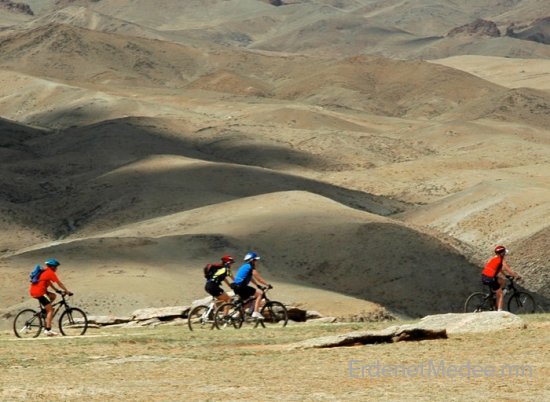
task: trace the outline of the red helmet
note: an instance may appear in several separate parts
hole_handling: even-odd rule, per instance
[[[507,254],[508,252],[508,251],[504,246],[500,245],[499,245],[495,247],[495,253],[498,254]]]
[[[229,255],[224,255],[221,259],[221,261],[225,264],[231,264],[235,262],[235,260]]]

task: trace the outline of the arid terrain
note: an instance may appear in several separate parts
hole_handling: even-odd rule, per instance
[[[346,334],[359,329],[382,329],[396,323],[297,325],[279,329],[251,329],[191,332],[180,326],[163,326],[154,328],[93,330],[84,337],[40,338],[16,341],[11,333],[0,332],[1,374],[0,396],[7,401],[35,400],[148,401],[260,400],[265,401],[460,401],[464,400],[511,401],[543,401],[548,399],[549,351],[547,346],[550,323],[546,314],[525,316],[527,328],[488,333],[462,334],[443,339],[316,349],[289,349],[296,342],[321,336]],[[45,367],[59,373],[54,382],[42,374]],[[48,353],[37,354],[36,350],[48,347]],[[493,347],[484,347],[489,336]],[[494,349],[504,352],[495,354]]]
[[[249,249],[261,255],[259,271],[274,287],[274,297],[332,316],[359,317],[383,309],[402,320],[461,310],[466,296],[480,287],[480,269],[498,243],[510,249],[509,264],[525,278],[521,285],[535,296],[541,312],[550,308],[550,2],[543,0],[423,1],[351,0],[200,0],[155,2],[148,0],[0,0],[0,276],[0,330],[9,330],[14,314],[24,306],[36,306],[28,295],[28,274],[36,264],[54,256],[62,262],[58,275],[76,295],[75,303],[93,315],[126,315],[138,308],[183,305],[204,297],[202,267],[228,253],[240,260]],[[235,393],[256,391],[228,387],[226,392]],[[356,390],[333,399],[353,399]],[[171,399],[168,391],[157,399]]]

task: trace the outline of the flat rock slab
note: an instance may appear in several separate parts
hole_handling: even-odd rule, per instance
[[[189,306],[175,306],[171,307],[147,308],[135,310],[132,314],[132,319],[135,321],[148,320],[156,318],[159,319],[167,319],[171,318],[182,317],[189,310]]]
[[[426,316],[417,323],[400,327],[407,328],[411,326],[424,329],[446,329],[448,334],[475,333],[496,331],[504,329],[521,329],[527,326],[521,317],[505,311],[498,312],[465,313],[452,313]]]
[[[394,342],[431,339],[442,339],[447,338],[446,330],[442,329],[431,330],[429,329],[410,328],[402,329],[398,326],[393,326],[383,330],[363,331],[357,331],[346,334],[309,339],[289,346],[292,349],[323,348],[383,343],[390,343]]]
[[[417,323],[398,326],[392,326],[382,330],[364,331],[357,331],[345,334],[310,339],[289,345],[290,349],[325,348],[366,344],[389,343],[404,341],[415,341],[431,339],[444,339],[449,334],[487,332],[514,328],[519,329],[527,327],[520,317],[508,312],[482,312],[484,313],[446,314],[426,316]]]
[[[129,317],[123,317],[107,315],[108,316],[99,316],[89,315],[88,317],[87,315],[88,321],[88,323],[95,324],[103,326],[108,325],[112,325],[126,323],[132,320],[132,317],[128,316]]]

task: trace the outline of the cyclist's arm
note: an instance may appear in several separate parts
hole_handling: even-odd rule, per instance
[[[512,276],[517,279],[521,279],[520,275],[519,275],[511,269],[507,263],[503,261],[502,268],[502,270],[506,272],[508,275]]]
[[[59,279],[56,283],[58,284],[60,288],[64,291],[69,294],[71,293]],[[59,290],[54,287],[52,283],[50,286],[57,292],[59,292]]]
[[[263,279],[263,278],[255,268],[253,271],[253,273],[252,282],[257,286],[259,286],[259,283],[265,285],[265,286],[269,286],[269,283]]]

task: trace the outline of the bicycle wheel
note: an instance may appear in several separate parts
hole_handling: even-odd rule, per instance
[[[214,322],[217,329],[223,329],[232,326],[236,329],[241,328],[245,317],[244,310],[241,306],[234,303],[224,303],[217,308],[215,313]]]
[[[213,329],[215,326],[212,312],[209,313],[209,306],[199,305],[194,308],[189,312],[187,322],[188,326],[191,331],[196,330]]]
[[[536,306],[535,302],[533,298],[529,293],[523,292],[518,292],[511,296],[508,302],[508,311],[514,314],[531,314],[535,312]]]
[[[43,322],[42,318],[39,313],[31,309],[26,309],[19,312],[16,316],[13,323],[13,328],[15,335],[19,338],[34,338],[39,336],[42,328],[43,328]]]
[[[63,312],[59,319],[59,329],[61,333],[65,336],[78,336],[82,335],[86,332],[88,325],[88,320],[85,312],[78,308],[70,308]]]
[[[492,311],[494,310],[494,301],[492,297],[490,297],[486,294],[480,292],[476,292],[469,296],[465,303],[464,308],[464,312],[467,313],[473,312]]]
[[[263,320],[259,320],[262,326],[267,327],[283,327],[287,325],[288,321],[288,312],[286,308],[282,303],[275,301],[268,301],[262,308],[260,312],[264,318]]]

